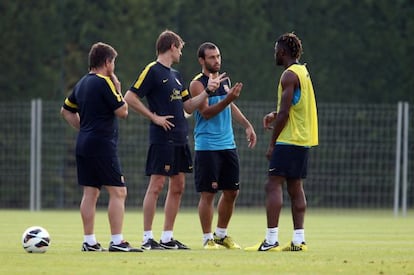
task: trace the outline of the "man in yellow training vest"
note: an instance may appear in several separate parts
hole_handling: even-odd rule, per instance
[[[277,111],[266,114],[263,119],[263,125],[265,129],[273,129],[272,135],[266,156],[269,160],[268,180],[266,186],[266,202],[267,228],[265,240],[255,246],[244,248],[248,251],[307,251],[307,246],[305,241],[304,226],[304,219],[306,207],[306,199],[303,187],[303,179],[306,179],[309,148],[318,145],[318,129],[316,101],[310,76],[305,65],[299,64],[299,60],[302,53],[302,46],[301,41],[294,33],[287,33],[280,36],[275,45],[275,56],[276,64],[285,68],[281,76],[278,87],[278,96]],[[279,246],[278,231],[279,218],[283,202],[283,185],[285,181],[290,199],[294,230],[292,240],[284,247]]]

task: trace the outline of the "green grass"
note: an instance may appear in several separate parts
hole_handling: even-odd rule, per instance
[[[0,210],[2,244],[0,248],[0,274],[277,274],[414,274],[414,220],[410,211],[406,217],[394,218],[391,210],[383,211],[349,210],[323,210],[309,209],[306,218],[306,239],[310,250],[304,253],[284,252],[279,253],[234,251],[225,250],[215,251],[203,251],[201,244],[201,231],[196,209],[183,209],[177,217],[174,236],[193,249],[189,251],[147,251],[143,253],[81,253],[80,248],[83,240],[80,216],[78,211],[45,211],[37,212],[6,210]],[[265,209],[245,209],[237,208],[228,231],[241,246],[249,246],[263,240],[265,232]],[[40,225],[46,228],[51,235],[52,243],[46,254],[30,254],[25,252],[21,246],[21,234],[30,225]],[[129,210],[125,216],[124,237],[134,245],[139,246],[142,236],[142,212]],[[283,244],[290,241],[292,234],[291,216],[288,209],[284,207],[279,226],[279,241]],[[99,241],[106,246],[109,241],[109,231],[105,210],[100,210],[96,219],[96,234]],[[159,238],[163,220],[162,212],[158,212],[153,227],[155,237]]]

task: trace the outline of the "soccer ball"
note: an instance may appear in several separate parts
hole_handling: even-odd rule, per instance
[[[27,228],[24,232],[22,236],[22,245],[25,250],[29,253],[45,253],[48,249],[50,245],[50,236],[47,230],[42,227],[38,226],[34,226]]]

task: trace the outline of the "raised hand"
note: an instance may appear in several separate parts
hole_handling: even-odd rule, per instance
[[[239,82],[237,82],[228,92],[228,96],[232,97],[233,100],[239,97],[243,86],[243,84]]]
[[[211,73],[210,72],[209,79],[207,85],[207,87],[209,90],[214,92],[214,91],[220,87],[220,83],[228,79],[228,76],[227,78],[226,73],[223,73],[219,75],[215,78],[213,78]]]

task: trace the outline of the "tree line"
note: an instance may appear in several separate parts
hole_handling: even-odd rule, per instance
[[[210,41],[219,46],[222,56],[222,70],[228,73],[233,82],[240,81],[245,84],[240,98],[247,100],[263,100],[276,101],[276,86],[282,69],[275,66],[274,57],[274,43],[281,33],[293,31],[302,39],[304,51],[301,61],[307,63],[319,102],[341,102],[390,103],[402,100],[412,102],[414,97],[410,90],[414,85],[413,71],[414,49],[414,6],[412,0],[343,0],[339,1],[319,0],[230,0],[213,2],[206,0],[122,0],[3,0],[0,4],[0,58],[1,62],[0,87],[3,92],[3,101],[38,98],[55,100],[64,98],[81,76],[87,72],[87,55],[92,43],[102,41],[113,45],[119,53],[116,70],[124,91],[128,89],[144,66],[155,59],[155,41],[161,31],[170,29],[180,34],[186,43],[180,64],[175,65],[188,83],[200,70],[196,54],[198,46],[203,42]]]

